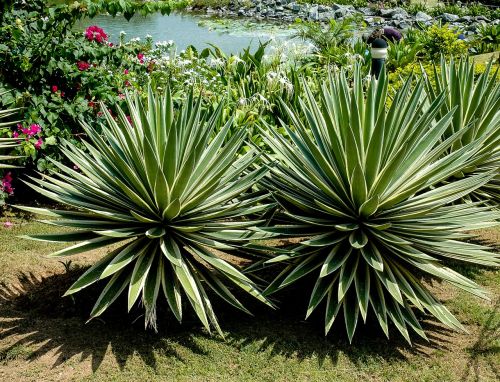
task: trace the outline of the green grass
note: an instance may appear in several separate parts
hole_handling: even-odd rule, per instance
[[[283,297],[282,309],[276,312],[255,306],[256,317],[252,318],[222,306],[216,309],[227,338],[211,337],[200,326],[194,316],[187,314],[183,325],[178,325],[164,309],[159,312],[159,333],[144,332],[140,309],[126,314],[123,302],[118,301],[109,313],[100,319],[84,324],[99,288],[71,299],[59,297],[80,271],[74,266],[87,264],[103,254],[97,253],[75,257],[73,269],[68,272],[55,260],[46,258],[47,254],[60,247],[17,239],[15,235],[56,231],[38,222],[13,219],[14,226],[8,230],[0,223],[0,363],[0,380],[11,381],[196,381],[418,381],[496,381],[500,375],[500,271],[465,266],[459,269],[490,291],[491,301],[484,301],[443,284],[434,283],[431,287],[465,325],[469,334],[450,331],[432,321],[424,321],[431,343],[418,342],[412,347],[406,345],[395,330],[391,330],[391,340],[386,340],[374,322],[361,327],[350,347],[345,335],[343,322],[338,322],[327,339],[322,334],[321,316],[303,322],[304,308],[299,290],[293,291]],[[500,230],[483,231],[483,236],[498,244]]]

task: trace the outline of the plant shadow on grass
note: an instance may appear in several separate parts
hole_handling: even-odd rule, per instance
[[[307,320],[303,321],[310,290],[309,279],[278,295],[281,309],[274,311],[257,302],[244,299],[246,305],[256,316],[249,316],[213,298],[214,308],[223,329],[229,334],[223,339],[216,335],[210,337],[201,326],[189,307],[184,308],[185,315],[182,325],[178,324],[166,306],[160,304],[158,308],[158,333],[144,329],[141,309],[135,307],[129,315],[126,311],[126,296],[121,296],[102,316],[87,323],[88,315],[103,285],[94,285],[72,297],[60,297],[85,269],[76,267],[63,274],[55,274],[39,280],[34,274],[20,274],[18,287],[0,285],[0,341],[9,346],[0,345],[0,363],[3,355],[21,345],[37,348],[29,355],[28,360],[34,360],[47,353],[55,351],[57,357],[52,367],[63,364],[68,359],[79,356],[81,361],[90,359],[94,372],[98,369],[109,350],[122,369],[133,355],[139,356],[146,365],[156,370],[158,354],[185,362],[178,350],[183,347],[196,354],[204,355],[208,352],[198,342],[203,338],[226,343],[237,351],[249,348],[257,352],[266,352],[271,356],[280,355],[301,360],[316,356],[320,365],[329,358],[335,365],[341,352],[355,364],[362,363],[371,356],[387,360],[404,360],[410,354],[417,354],[426,357],[430,348],[448,349],[450,331],[439,324],[425,320],[424,327],[430,341],[426,342],[413,335],[413,346],[409,346],[393,327],[391,331],[391,341],[387,340],[375,321],[369,320],[365,325],[359,324],[352,346],[347,340],[342,316],[338,317],[328,337],[323,337],[323,306]]]
[[[500,355],[500,297],[497,297],[496,302],[487,318],[486,322],[480,331],[474,344],[470,347],[466,349],[470,355],[461,381],[468,381],[472,375],[474,381],[481,381],[480,369],[481,363],[486,363],[492,372],[496,376],[496,380],[500,380],[500,366],[487,356],[491,355],[496,356]]]
[[[194,323],[188,321],[186,327],[168,319],[168,327],[164,329],[165,333],[157,334],[151,331],[146,331],[139,324],[137,319],[140,314],[136,311],[129,315],[123,308],[127,304],[119,298],[103,316],[87,323],[91,309],[100,292],[101,285],[90,287],[87,293],[81,293],[73,297],[61,297],[73,282],[84,272],[85,268],[75,268],[63,274],[56,274],[40,279],[32,274],[20,274],[18,287],[0,285],[0,342],[13,336],[15,342],[6,348],[0,347],[0,360],[13,349],[23,346],[37,347],[27,359],[33,360],[49,352],[56,350],[57,357],[52,367],[56,367],[72,357],[80,355],[80,361],[91,358],[92,370],[97,370],[109,349],[122,369],[129,358],[136,354],[150,367],[156,368],[155,352],[160,351],[167,356],[181,359],[175,348],[177,344],[189,348],[192,352],[203,354],[203,350],[197,346],[189,332],[189,327]]]

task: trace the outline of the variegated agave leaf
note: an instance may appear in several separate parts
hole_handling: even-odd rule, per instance
[[[3,153],[10,151],[15,147],[19,145],[18,139],[8,138],[0,138],[0,169],[17,167],[4,163],[8,161],[19,158],[18,156],[6,155]],[[11,117],[17,113],[17,109],[8,109],[6,110],[0,110],[0,128],[5,127],[11,126],[14,122],[4,121],[10,117]],[[0,98],[4,93],[0,93]]]
[[[56,218],[45,223],[78,229],[73,232],[56,235],[30,236],[30,239],[78,243],[52,254],[56,257],[72,255],[119,243],[119,247],[102,258],[79,278],[67,292],[67,296],[105,278],[107,282],[91,313],[91,317],[99,316],[126,289],[129,311],[140,299],[146,309],[146,324],[156,325],[155,309],[159,294],[163,294],[177,319],[182,320],[182,301],[185,296],[206,328],[214,327],[222,334],[206,291],[210,288],[223,299],[238,308],[247,311],[223,281],[237,286],[264,303],[269,304],[254,283],[235,266],[216,255],[213,249],[249,257],[253,251],[250,242],[270,235],[248,229],[261,222],[245,218],[269,207],[262,201],[267,195],[252,191],[252,187],[265,174],[266,169],[253,166],[257,156],[253,150],[241,156],[237,155],[245,135],[244,130],[228,136],[231,125],[230,121],[218,131],[223,104],[213,114],[202,112],[201,99],[194,101],[190,95],[179,112],[174,111],[174,105],[169,91],[165,97],[154,95],[150,89],[147,104],[143,105],[138,97],[127,96],[131,123],[120,109],[116,121],[103,106],[107,123],[98,129],[82,123],[90,142],[84,142],[87,150],[82,150],[68,142],[62,151],[82,172],[53,161],[61,173],[39,179],[31,178],[30,186],[52,200],[70,206],[72,210],[23,209]]]
[[[470,165],[453,175],[447,181],[453,181],[478,172],[491,171],[496,172],[497,176],[483,186],[463,198],[467,201],[483,201],[498,208],[500,201],[499,185],[500,181],[500,82],[498,76],[498,67],[494,72],[491,63],[487,66],[485,71],[476,79],[475,64],[463,59],[457,63],[452,59],[449,63],[442,57],[440,67],[434,66],[434,78],[425,77],[425,89],[431,103],[444,91],[446,96],[436,117],[442,118],[452,109],[457,108],[449,127],[443,134],[444,140],[463,129],[468,129],[447,151],[449,153],[458,150],[477,139],[483,139],[484,143],[474,155],[474,159]]]
[[[0,164],[0,169],[12,168],[17,167],[6,163],[8,161],[10,161],[18,158],[18,156],[12,155],[2,155],[1,153],[3,153],[10,150],[19,145],[18,140],[19,139],[5,138],[0,138]]]
[[[288,265],[266,290],[268,295],[308,274],[316,274],[318,278],[312,289],[307,315],[311,314],[322,301],[326,301],[325,333],[329,332],[336,317],[342,310],[349,340],[352,340],[360,315],[364,322],[370,313],[374,314],[387,336],[390,320],[409,342],[409,327],[425,339],[425,334],[413,310],[428,312],[450,327],[460,329],[462,325],[426,288],[418,276],[424,274],[446,281],[478,296],[486,297],[477,284],[446,266],[443,260],[456,260],[490,266],[499,266],[499,255],[488,252],[488,248],[460,241],[469,236],[463,231],[494,225],[498,214],[485,207],[472,204],[450,204],[491,181],[493,175],[490,171],[443,185],[443,181],[467,166],[486,142],[478,138],[456,150],[449,151],[473,127],[464,127],[444,140],[440,139],[451,126],[455,110],[438,117],[446,98],[443,92],[427,107],[423,99],[424,86],[420,81],[413,89],[409,79],[393,98],[390,108],[386,107],[388,83],[384,73],[364,91],[359,67],[355,70],[353,86],[349,85],[343,72],[332,74],[323,86],[318,103],[306,85],[300,112],[286,108],[293,125],[285,126],[290,139],[286,139],[270,126],[262,130],[266,143],[273,149],[271,171],[262,181],[273,193],[283,210],[282,224],[262,230],[292,237],[308,237],[293,248],[294,254],[283,254],[265,263],[286,261]]]

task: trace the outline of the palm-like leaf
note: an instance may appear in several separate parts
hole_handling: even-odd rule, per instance
[[[497,176],[488,183],[464,198],[468,200],[479,200],[498,206],[500,202],[500,175],[498,175],[500,167],[500,81],[498,81],[498,69],[493,73],[491,63],[476,81],[475,76],[475,65],[467,60],[463,60],[456,64],[452,59],[449,64],[442,57],[440,68],[434,67],[434,79],[425,76],[425,88],[431,102],[440,96],[443,91],[447,94],[437,117],[442,118],[451,110],[457,108],[451,123],[443,135],[443,139],[447,139],[454,134],[467,128],[467,132],[449,148],[447,152],[452,152],[458,150],[477,139],[484,139],[484,143],[474,155],[475,159],[469,166],[456,173],[448,181],[481,171],[497,171]]]
[[[17,146],[18,146],[18,139],[8,138],[0,138],[0,153],[7,151]],[[8,165],[2,162],[9,160],[16,159],[18,156],[6,155],[0,155],[0,169],[5,168],[11,168],[15,166]],[[0,121],[12,116],[17,112],[17,109],[9,109],[5,110],[0,110]],[[0,122],[0,128],[9,126],[13,124],[13,122]],[[1,96],[5,93],[0,93],[0,98]]]
[[[349,339],[353,338],[359,315],[366,320],[370,307],[387,335],[390,320],[409,342],[409,328],[426,337],[412,309],[429,312],[451,328],[461,328],[460,323],[425,287],[418,277],[422,273],[446,281],[478,296],[485,296],[477,284],[449,268],[440,261],[450,259],[492,266],[499,265],[499,256],[488,252],[487,248],[459,241],[468,236],[462,231],[495,224],[496,213],[476,205],[449,205],[487,182],[493,177],[489,172],[435,187],[469,163],[483,146],[483,140],[474,141],[458,150],[448,153],[449,148],[458,142],[471,128],[463,128],[442,142],[441,137],[450,126],[454,115],[452,111],[441,118],[436,118],[446,97],[442,94],[427,108],[422,100],[423,86],[420,81],[412,91],[409,79],[394,96],[391,106],[387,108],[387,80],[385,74],[371,83],[367,91],[363,91],[359,67],[354,74],[354,85],[350,87],[343,73],[332,75],[323,87],[319,104],[305,85],[306,97],[302,104],[301,113],[287,109],[294,126],[285,126],[291,140],[286,140],[270,127],[262,132],[274,155],[270,176],[263,180],[285,211],[281,225],[260,230],[286,235],[306,238],[292,249],[295,253],[279,255],[266,263],[285,261],[288,265],[266,290],[267,295],[308,274],[317,274],[318,278],[312,290],[307,316],[326,299],[325,332],[329,331],[338,313],[342,308]]]
[[[45,223],[77,228],[75,232],[58,235],[29,236],[31,239],[78,243],[52,254],[57,257],[76,254],[117,243],[121,244],[82,275],[65,294],[72,294],[102,279],[109,280],[91,312],[91,317],[98,316],[127,288],[129,310],[140,299],[146,308],[146,324],[155,325],[155,309],[158,295],[163,292],[172,311],[179,321],[182,317],[182,295],[186,296],[201,321],[209,331],[211,326],[221,331],[206,292],[209,287],[230,304],[247,311],[223,282],[224,278],[263,302],[268,303],[251,280],[237,268],[214,254],[213,250],[252,255],[251,241],[268,235],[247,229],[259,223],[244,217],[267,209],[267,205],[259,202],[266,196],[252,191],[252,187],[265,173],[265,169],[254,167],[255,151],[236,156],[246,132],[242,131],[229,138],[230,122],[218,130],[222,104],[212,115],[201,112],[201,99],[194,103],[191,96],[176,114],[170,92],[165,97],[155,96],[150,90],[146,108],[138,98],[127,97],[132,125],[120,109],[117,122],[103,107],[107,121],[101,133],[83,122],[84,128],[91,142],[84,142],[88,153],[69,143],[61,151],[81,169],[81,173],[54,161],[61,173],[32,180],[31,187],[55,201],[70,206],[72,210],[52,210],[22,207],[29,211],[59,218]]]

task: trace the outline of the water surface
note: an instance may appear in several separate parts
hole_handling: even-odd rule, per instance
[[[169,16],[158,14],[144,16],[136,15],[129,21],[120,16],[114,17],[106,15],[100,15],[92,19],[87,19],[77,24],[75,28],[82,29],[90,25],[97,25],[103,28],[110,37],[110,41],[117,42],[121,31],[125,31],[127,40],[137,37],[143,39],[150,34],[155,42],[173,40],[178,49],[184,49],[191,44],[200,50],[208,47],[209,43],[218,46],[226,53],[237,53],[249,46],[256,47],[261,42],[273,40],[273,44],[280,44],[290,40],[293,30],[289,26],[270,23],[260,23],[241,18],[233,19],[222,19],[210,18],[204,15],[173,13]]]

